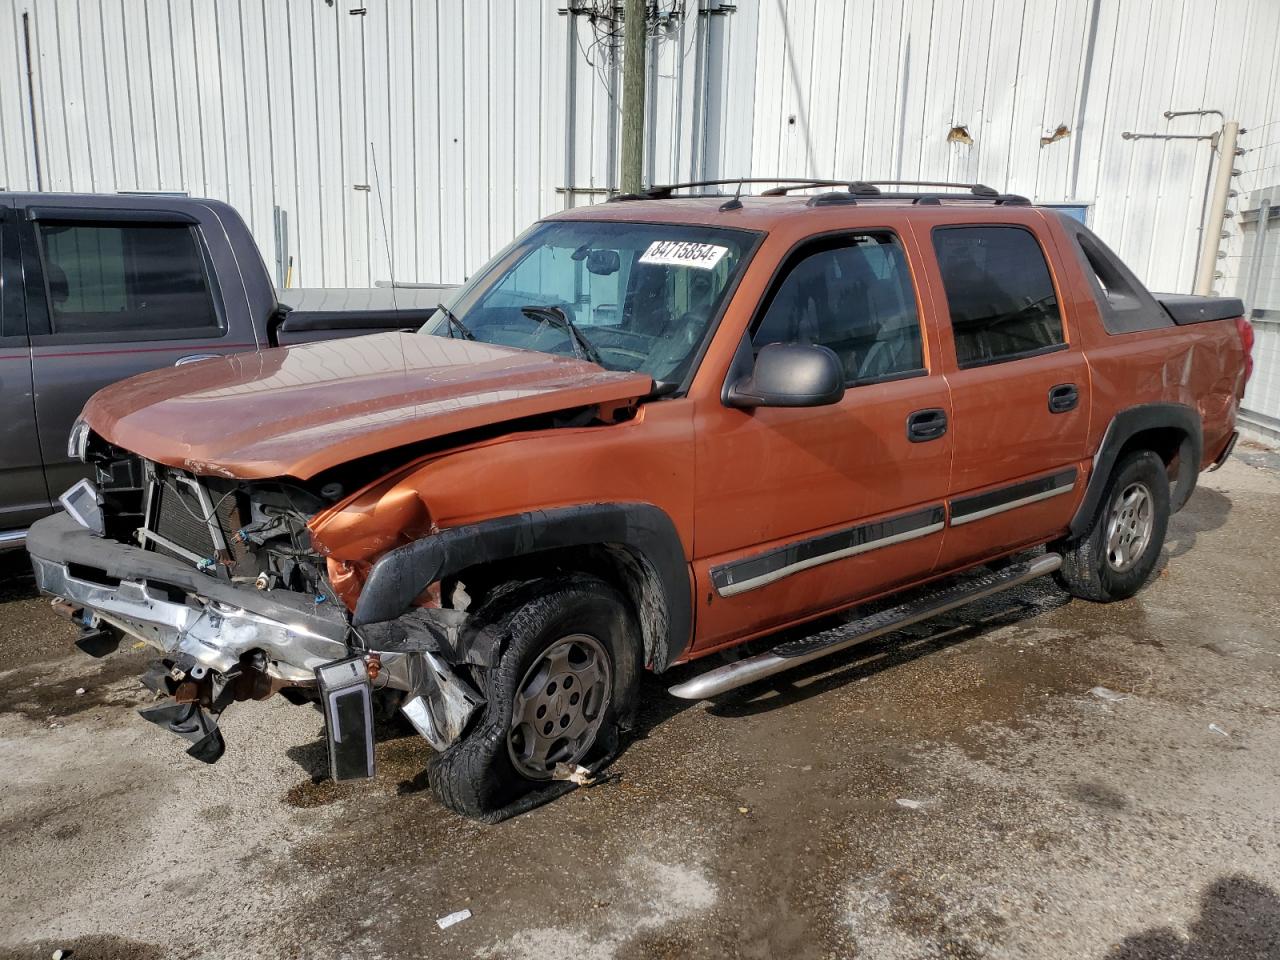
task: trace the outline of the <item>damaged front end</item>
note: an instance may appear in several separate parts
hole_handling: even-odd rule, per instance
[[[325,559],[313,548],[307,521],[343,494],[337,483],[316,490],[288,481],[245,481],[203,476],[143,460],[91,438],[87,457],[97,476],[68,491],[68,512],[45,518],[31,527],[27,543],[39,589],[54,597],[55,610],[73,619],[82,629],[78,646],[95,657],[110,654],[123,636],[135,637],[161,652],[142,680],[167,702],[141,710],[141,716],[190,741],[189,755],[214,763],[226,749],[217,722],[230,703],[282,695],[294,703],[316,702],[325,714],[333,775],[339,779],[373,775],[372,721],[399,708],[436,750],[444,750],[460,736],[482,702],[477,675],[488,666],[489,639],[480,635],[464,611],[420,607],[394,620],[355,628],[328,579]]]

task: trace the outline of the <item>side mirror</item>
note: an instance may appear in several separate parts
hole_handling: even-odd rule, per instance
[[[775,343],[764,346],[757,355],[752,372],[731,385],[725,399],[728,406],[747,409],[758,407],[811,407],[835,404],[843,398],[845,377],[843,367],[837,355],[827,347],[816,345]]]

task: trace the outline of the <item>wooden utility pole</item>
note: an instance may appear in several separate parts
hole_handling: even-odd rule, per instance
[[[647,53],[646,0],[626,0],[624,11],[624,46],[621,163],[621,190],[625,193],[636,193],[642,189],[642,180],[644,145],[645,83]]]

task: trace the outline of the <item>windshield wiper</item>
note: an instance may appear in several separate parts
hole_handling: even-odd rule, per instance
[[[455,330],[461,334],[464,339],[474,341],[477,339],[470,329],[447,307],[440,302],[437,306],[437,310],[443,313],[448,322],[449,337],[453,339]]]
[[[520,308],[522,313],[530,318],[543,320],[564,331],[575,346],[574,352],[576,356],[585,358],[603,367],[605,365],[597,349],[582,333],[562,308],[555,306],[529,305]]]

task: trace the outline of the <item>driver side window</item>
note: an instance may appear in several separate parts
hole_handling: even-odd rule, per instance
[[[924,373],[922,340],[914,290],[905,256],[896,236],[888,233],[869,233],[819,240],[793,255],[789,271],[775,289],[752,337],[755,351],[770,343],[813,343],[830,348],[840,359],[849,386]]]

